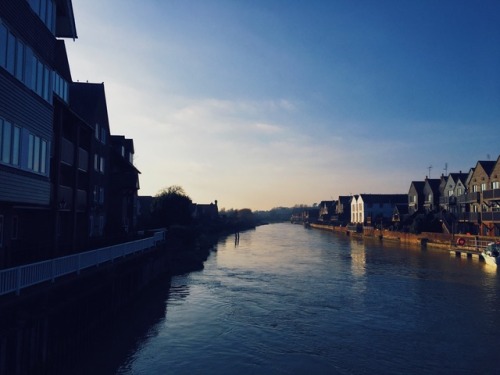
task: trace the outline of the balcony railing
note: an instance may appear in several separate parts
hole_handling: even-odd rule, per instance
[[[491,190],[486,190],[482,192],[483,196],[483,200],[500,200],[500,189],[493,189]]]
[[[480,193],[478,192],[472,192],[463,195],[457,196],[457,203],[479,203],[480,201]]]
[[[62,210],[67,210],[72,208],[73,202],[73,189],[69,187],[60,185],[58,188],[58,200],[57,204],[59,209]]]
[[[74,273],[78,273],[82,270],[115,260],[116,259],[154,247],[160,242],[165,240],[165,230],[155,232],[153,236],[143,239],[99,249],[44,261],[3,270],[0,270],[0,296],[14,292],[18,295],[22,289],[48,281],[54,281],[58,277]]]
[[[439,203],[442,205],[456,205],[457,201],[457,197],[453,195],[451,196],[441,196],[439,199]]]
[[[458,220],[462,222],[479,223],[480,213],[476,212],[463,212],[457,214],[458,216]]]
[[[496,222],[500,223],[500,212],[483,212],[481,216],[482,216],[482,221],[495,222]]]

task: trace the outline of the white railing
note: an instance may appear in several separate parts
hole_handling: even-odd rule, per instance
[[[20,293],[21,289],[50,280],[53,281],[58,277],[73,273],[78,273],[82,270],[90,267],[97,266],[103,263],[154,247],[161,241],[165,241],[165,231],[156,231],[152,237],[102,248],[81,253],[25,265],[0,271],[0,296],[6,294],[13,292]]]

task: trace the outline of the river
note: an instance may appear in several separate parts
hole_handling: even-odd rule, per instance
[[[289,224],[271,224],[241,234],[238,242],[233,236],[220,241],[201,271],[174,277],[164,293],[145,300],[132,315],[128,314],[98,341],[94,353],[89,355],[85,366],[78,366],[82,373],[131,375],[136,374],[432,374],[499,374],[497,347],[500,342],[500,306],[499,277],[496,270],[477,260],[452,257],[441,250],[425,250],[372,240],[359,240],[336,234]]]

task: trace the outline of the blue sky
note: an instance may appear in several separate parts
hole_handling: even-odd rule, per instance
[[[105,83],[112,133],[134,138],[136,153],[135,163],[141,172],[141,195],[153,195],[166,186],[181,185],[195,202],[208,203],[217,199],[221,208],[269,209],[273,207],[317,202],[355,193],[407,193],[412,180],[423,180],[432,164],[431,177],[439,177],[448,164],[448,172],[468,171],[479,160],[496,159],[500,153],[500,2],[495,0],[386,1],[210,0],[72,0],[79,39],[66,42],[73,80]]]

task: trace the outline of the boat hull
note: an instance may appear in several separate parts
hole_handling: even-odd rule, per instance
[[[493,266],[497,266],[498,264],[498,257],[494,257],[484,253],[482,254],[481,254],[486,264],[493,265]]]

